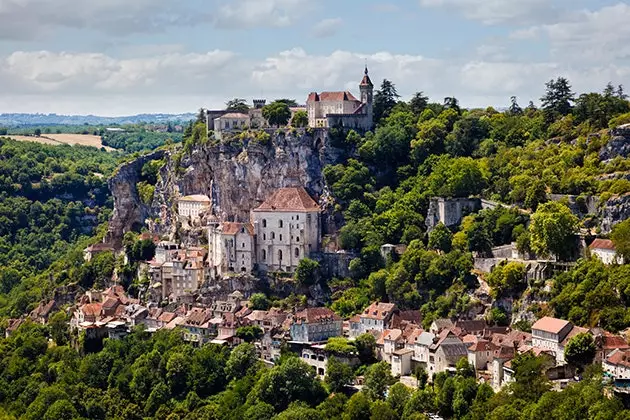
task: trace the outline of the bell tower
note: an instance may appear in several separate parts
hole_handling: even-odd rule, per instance
[[[371,129],[373,124],[373,91],[374,87],[372,83],[368,74],[368,69],[366,64],[363,78],[359,86],[360,89],[361,101],[364,107],[365,111],[366,118],[365,129]]]

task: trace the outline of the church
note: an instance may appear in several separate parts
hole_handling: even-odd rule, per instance
[[[348,91],[328,92],[315,93],[317,92],[311,92],[308,97],[306,105],[309,122],[309,127],[316,128],[325,128],[340,127],[365,131],[370,130],[373,125],[373,85],[369,77],[366,65],[363,78],[359,86],[360,94],[360,101]]]

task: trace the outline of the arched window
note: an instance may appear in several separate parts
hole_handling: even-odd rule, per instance
[[[279,240],[282,241],[283,240],[283,236],[281,233],[279,236]]]
[[[263,228],[266,228],[267,227],[267,223],[266,219],[263,219],[262,222]]]
[[[282,261],[282,259],[283,255],[282,250],[278,250],[278,260],[281,261]]]
[[[279,228],[283,228],[283,221],[281,220],[279,220]]]
[[[296,246],[295,251],[295,257],[299,257],[300,255],[299,247],[298,249]]]
[[[299,236],[296,236],[296,242],[299,242],[300,239]]]
[[[245,243],[242,243],[242,248],[245,248]]]
[[[266,240],[266,233],[263,233],[263,240]]]
[[[262,252],[262,260],[265,261],[266,261],[267,253],[265,249],[263,249]]]
[[[275,239],[275,232],[271,232],[271,238],[272,240]]]

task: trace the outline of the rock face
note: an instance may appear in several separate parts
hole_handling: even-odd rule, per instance
[[[322,170],[325,165],[337,163],[340,159],[339,150],[326,146],[326,132],[322,130],[301,130],[281,131],[268,131],[270,139],[261,141],[256,139],[240,138],[225,139],[221,144],[197,146],[190,154],[178,157],[175,152],[157,152],[122,166],[109,183],[115,198],[115,210],[111,221],[109,234],[112,239],[120,241],[124,233],[137,223],[143,224],[149,218],[151,229],[160,234],[173,237],[176,231],[174,214],[177,208],[177,197],[195,194],[205,194],[212,197],[216,215],[225,220],[248,221],[250,212],[269,196],[275,189],[290,186],[302,186],[325,208],[328,201]],[[136,187],[142,167],[148,160],[165,158],[166,164],[161,168],[151,207],[144,205],[139,198]],[[331,229],[335,227],[335,214],[331,211],[323,215],[323,226]]]
[[[600,226],[602,233],[607,234],[611,232],[614,225],[630,218],[630,194],[626,194],[624,195],[610,198],[601,209],[601,222]]]
[[[109,228],[106,240],[117,247],[121,246],[123,234],[134,229],[138,224],[142,224],[149,215],[150,211],[149,207],[142,203],[136,185],[140,179],[142,167],[149,161],[162,159],[166,155],[164,151],[160,150],[143,156],[133,161],[121,165],[113,176],[108,181],[108,185],[114,199],[114,210],[109,223]]]
[[[627,124],[610,130],[611,138],[606,146],[604,146],[600,152],[599,156],[602,161],[608,161],[618,156],[626,158],[630,155],[630,125]]]

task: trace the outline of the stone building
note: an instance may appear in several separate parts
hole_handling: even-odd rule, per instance
[[[564,363],[564,352],[562,346],[563,341],[572,330],[575,327],[568,321],[550,317],[543,317],[533,324],[532,329],[532,346],[534,347],[551,351],[555,356],[558,363]]]
[[[316,128],[336,127],[339,126],[351,129],[356,129],[365,131],[371,129],[373,124],[373,85],[368,75],[368,70],[366,66],[364,76],[359,86],[361,97],[360,101],[347,91],[329,92],[311,92],[308,97],[306,107],[309,120],[309,127]]]
[[[624,264],[623,257],[618,255],[616,251],[616,247],[612,241],[608,239],[595,239],[589,246],[589,248],[591,255],[596,255],[603,263],[608,265],[616,263]]]
[[[210,275],[214,277],[221,276],[229,272],[251,273],[255,263],[254,244],[254,227],[249,223],[224,222],[220,224],[211,224],[208,230],[208,241],[209,255],[208,262]]]
[[[320,213],[320,208],[304,189],[305,188],[282,188],[277,190],[257,208],[253,210],[251,218],[254,226],[256,251],[256,261],[260,271],[277,271],[294,272],[300,260],[318,251],[321,240]]]
[[[343,332],[343,319],[331,310],[324,307],[308,308],[295,314],[290,329],[290,333],[292,341],[303,343],[323,342],[332,337],[342,336]]]
[[[191,219],[198,218],[201,213],[206,211],[211,208],[211,199],[206,195],[188,195],[190,196],[181,197],[178,201],[178,213],[180,217],[186,217]]]

